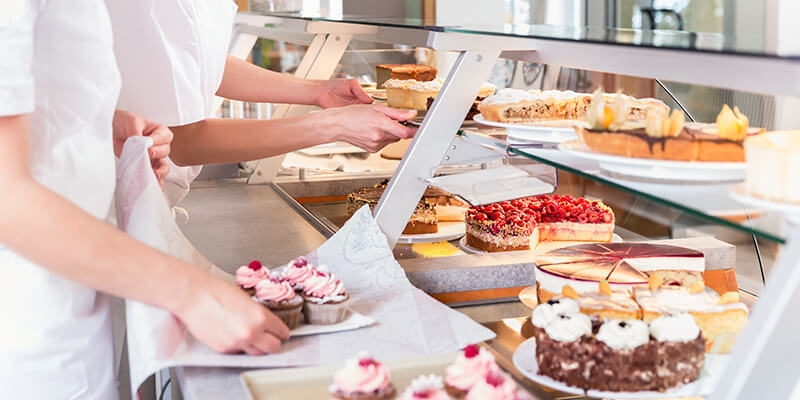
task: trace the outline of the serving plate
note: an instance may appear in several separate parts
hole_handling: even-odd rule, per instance
[[[560,143],[558,149],[574,157],[597,161],[601,169],[612,173],[646,179],[666,181],[714,182],[737,181],[744,179],[745,169],[745,162],[698,162],[635,158],[594,152],[577,140]]]
[[[465,222],[438,222],[438,232],[434,233],[410,234],[403,234],[398,238],[398,243],[408,244],[421,243],[428,243],[454,240],[462,237],[465,233]]]
[[[574,130],[573,126],[581,122],[576,120],[555,120],[524,123],[506,123],[487,120],[480,114],[473,116],[474,121],[480,124],[494,127],[505,128],[508,138],[526,142],[559,143],[577,139],[577,135]]]
[[[785,214],[788,219],[794,222],[800,222],[800,204],[789,203],[770,200],[753,196],[746,192],[744,184],[740,184],[732,187],[730,194],[734,200],[744,205],[755,208],[759,211],[765,210],[768,211],[773,211]]]
[[[662,392],[647,391],[631,392],[613,392],[593,390],[584,391],[583,389],[571,386],[546,376],[538,374],[538,364],[535,357],[536,345],[535,337],[521,343],[514,353],[512,358],[514,366],[525,376],[536,383],[562,392],[578,395],[584,395],[594,398],[633,399],[654,399],[677,398],[708,395],[712,392],[716,382],[723,373],[729,356],[714,354],[706,354],[705,363],[698,380],[688,384]]]

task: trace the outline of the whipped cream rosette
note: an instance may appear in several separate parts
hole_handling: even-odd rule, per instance
[[[305,257],[298,257],[298,258],[289,263],[283,270],[281,274],[281,280],[288,282],[297,291],[302,292],[305,281],[313,275],[317,268],[310,263],[308,261]]]
[[[516,384],[509,375],[499,370],[491,371],[484,379],[477,382],[469,391],[464,400],[517,400],[522,398],[519,393]]]
[[[486,350],[475,345],[469,345],[464,350],[456,359],[453,364],[447,367],[445,373],[445,388],[448,394],[455,398],[463,398],[472,387],[478,382],[483,380],[490,372],[500,370],[493,356]]]
[[[452,398],[444,391],[443,378],[432,374],[420,376],[414,379],[409,386],[400,397],[400,400],[449,400]]]
[[[269,309],[286,324],[289,329],[294,329],[299,325],[302,319],[302,310],[303,300],[294,290],[288,282],[277,282],[267,279],[261,281],[256,285],[254,299]]]
[[[254,294],[256,285],[262,280],[271,278],[270,269],[264,266],[257,260],[253,260],[248,265],[239,267],[236,271],[236,282],[239,287],[245,290],[250,294]]]

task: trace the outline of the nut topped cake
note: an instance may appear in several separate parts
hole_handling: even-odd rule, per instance
[[[614,215],[612,210],[601,202],[563,195],[541,195],[536,196],[472,207],[468,210],[466,220],[466,243],[477,249],[490,252],[503,251],[526,250],[534,248],[541,241],[611,241],[614,227]]]
[[[487,98],[479,104],[479,110],[485,119],[498,122],[532,122],[546,120],[565,120],[582,119],[586,114],[590,104],[595,99],[589,94],[558,90],[523,90],[506,88]],[[664,103],[656,99],[638,99],[622,94],[607,94],[599,93],[604,102],[621,104],[626,119],[633,120],[644,120],[648,109],[668,109]]]

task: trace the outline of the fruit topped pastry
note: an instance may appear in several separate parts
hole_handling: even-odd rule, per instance
[[[606,104],[603,95],[598,91],[594,94],[586,115],[585,125],[577,125],[575,129],[584,145],[595,152],[631,157],[683,161],[742,162],[745,158],[743,143],[746,137],[762,133],[763,129],[749,127],[748,118],[735,107],[732,109],[725,105],[717,118],[716,124],[687,123],[683,112],[679,110],[670,111],[666,108],[648,108],[645,121],[634,121],[626,120],[628,106],[622,104],[624,97],[611,105]]]

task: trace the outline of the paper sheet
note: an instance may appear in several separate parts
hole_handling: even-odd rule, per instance
[[[357,212],[338,232],[308,257],[316,263],[327,265],[345,284],[351,296],[348,307],[378,321],[369,327],[343,332],[294,338],[285,343],[278,353],[264,356],[226,355],[215,353],[194,339],[176,318],[165,311],[133,301],[127,301],[128,344],[132,387],[134,392],[147,377],[160,369],[177,366],[283,367],[341,363],[361,350],[367,350],[380,360],[388,360],[426,354],[456,351],[468,344],[492,339],[495,335],[489,330],[460,313],[442,304],[410,284],[368,208],[364,207]],[[146,243],[213,271],[214,267],[192,247],[174,223],[147,160],[147,141],[137,140],[126,144],[118,170],[118,187],[116,201],[123,227],[129,234]]]

